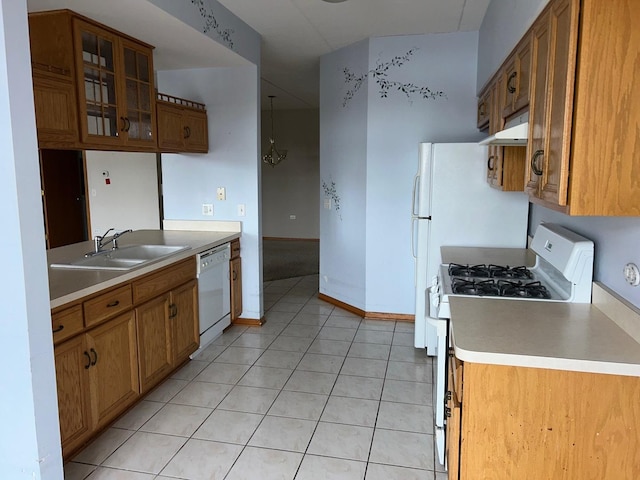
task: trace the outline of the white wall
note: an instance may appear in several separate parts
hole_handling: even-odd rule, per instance
[[[369,41],[363,41],[321,57],[320,70],[320,180],[329,186],[333,181],[340,205],[332,204],[330,209],[324,208],[324,200],[328,198],[320,185],[320,292],[361,309],[365,309],[365,276],[366,212],[367,85],[350,101],[347,107],[343,107],[342,100],[345,90],[343,68],[348,67],[356,71],[367,71],[368,65]]]
[[[91,232],[93,236],[103,234],[109,227],[119,231],[129,229],[135,230],[146,229],[160,229],[160,223],[156,153],[136,153],[97,151],[86,151],[87,182],[89,195]],[[106,184],[107,177],[110,183]],[[108,172],[108,177],[103,174]]]
[[[255,31],[216,0],[204,0],[205,13],[213,15],[219,26],[219,30],[229,30],[232,45],[222,37],[212,28],[207,31],[206,35],[245,58],[255,65],[260,65],[260,48],[261,36]],[[197,30],[202,31],[206,22],[201,13],[198,5],[188,0],[181,1],[171,0],[147,0]]]
[[[404,83],[410,82],[445,92],[446,98],[427,100],[415,97],[410,100],[399,92],[393,92],[386,98],[381,98],[377,84],[369,80],[367,143],[366,249],[366,311],[413,314],[415,309],[414,262],[410,247],[411,227],[410,219],[412,187],[418,161],[418,143],[426,141],[435,142],[467,142],[481,139],[475,124],[476,103],[475,84],[477,45],[477,32],[373,38],[370,42],[369,68],[373,68],[379,60],[403,55],[412,48],[416,49],[409,62],[395,70],[391,67],[393,78]]]
[[[321,188],[321,240],[320,257],[321,292],[369,312],[413,314],[415,300],[413,259],[410,249],[410,218],[412,183],[417,168],[418,144],[425,141],[440,142],[476,141],[481,137],[475,126],[477,33],[464,33],[373,38],[321,58],[321,178],[326,181],[332,176],[341,199],[341,219],[334,212],[322,209],[324,194]],[[393,88],[384,98],[377,82],[370,76],[360,90],[343,106],[346,95],[354,83],[345,81],[344,67],[358,76],[414,49],[414,54],[401,66],[391,66],[386,72],[389,79],[405,84],[411,83],[444,92],[445,96],[427,100],[418,95],[407,97]],[[341,278],[347,278],[350,282],[340,283]]]
[[[640,217],[572,217],[532,204],[530,209],[529,234],[533,235],[541,222],[555,222],[573,230],[595,241],[595,254],[594,279],[603,283],[636,306],[640,308],[640,288],[627,285],[622,274],[625,263],[632,262],[640,265]],[[516,44],[548,2],[547,0],[492,0],[480,30],[478,81],[479,88],[500,65],[506,56]]]
[[[209,152],[205,154],[162,154],[162,163],[164,218],[176,220],[225,220],[242,221],[242,236],[243,318],[256,319],[262,317],[262,249],[260,217],[260,166],[259,127],[260,115],[258,98],[259,76],[257,66],[201,69],[157,72],[159,91],[204,103],[207,108],[209,136]],[[202,216],[202,203],[214,204],[214,216]],[[216,199],[216,187],[226,187],[226,200],[220,201]],[[245,204],[246,216],[238,216],[238,204]]]
[[[319,238],[319,193],[318,189],[320,172],[319,167],[319,109],[306,109],[304,110],[274,110],[274,122],[276,146],[279,151],[288,150],[286,159],[274,168],[262,162],[262,232],[264,237],[294,238],[315,239]],[[268,151],[271,131],[270,110],[262,111],[262,155]],[[290,215],[296,215],[295,220],[290,219]]]
[[[2,207],[3,232],[0,236],[0,259],[5,276],[0,293],[2,306],[0,345],[0,477],[13,480],[62,479],[62,468],[50,313],[42,210],[29,51],[26,0],[2,0],[0,4],[0,141],[4,149],[0,161],[0,203]]]

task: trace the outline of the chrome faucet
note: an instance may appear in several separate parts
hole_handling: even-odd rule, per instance
[[[114,234],[108,241],[104,241],[106,236],[115,229],[109,228],[103,235],[94,237],[94,250],[85,254],[85,258],[91,256],[104,252],[103,248],[110,243],[112,243],[112,250],[118,249],[117,240],[118,238],[128,232],[133,232],[129,229]]]

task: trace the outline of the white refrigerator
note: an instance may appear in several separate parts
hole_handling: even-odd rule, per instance
[[[419,164],[413,187],[411,238],[412,252],[415,259],[415,282],[416,290],[415,321],[415,348],[427,348],[427,355],[436,355],[436,329],[426,320],[429,315],[429,301],[428,288],[432,285],[441,262],[440,246],[466,246],[522,248],[526,246],[528,214],[528,198],[523,192],[504,192],[490,187],[486,179],[487,147],[472,143],[420,143],[419,148]]]

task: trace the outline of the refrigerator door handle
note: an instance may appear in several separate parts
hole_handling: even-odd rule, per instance
[[[417,214],[418,216],[417,207],[417,197],[416,199],[417,191],[417,186],[420,179],[420,175],[416,174],[414,178],[413,188],[412,199],[412,215],[416,216]]]

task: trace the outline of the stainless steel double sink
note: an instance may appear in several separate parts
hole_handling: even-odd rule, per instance
[[[75,269],[106,270],[129,270],[149,262],[161,259],[191,248],[190,246],[148,245],[132,245],[96,253],[71,260],[67,262],[51,263],[51,268]]]

